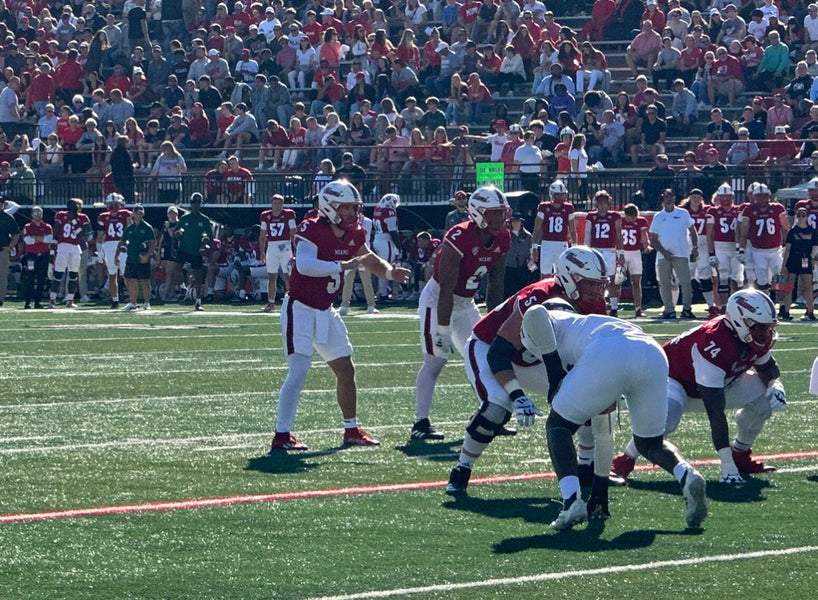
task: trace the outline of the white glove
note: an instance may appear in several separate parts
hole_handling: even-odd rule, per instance
[[[104,264],[105,262],[105,254],[104,250],[101,245],[98,245],[97,254],[100,262]]]
[[[536,416],[543,416],[542,412],[521,390],[517,390],[515,394],[520,394],[512,398],[513,413],[517,419],[518,425],[522,427],[530,426],[534,424]]]
[[[718,267],[719,263],[718,258],[714,255],[710,256],[709,255],[708,262],[711,267]]]
[[[732,484],[741,484],[745,482],[738,472],[733,473],[723,474],[721,478],[721,483]]]
[[[776,379],[770,383],[767,389],[766,396],[769,401],[772,412],[777,412],[786,410],[786,393],[783,385],[780,380]]]
[[[744,265],[745,263],[745,250],[743,249],[739,249],[736,254],[736,259],[740,264]]]
[[[453,345],[452,338],[449,326],[439,326],[438,331],[433,338],[433,344],[434,346],[433,351],[436,356],[447,358],[449,357],[453,350]]]

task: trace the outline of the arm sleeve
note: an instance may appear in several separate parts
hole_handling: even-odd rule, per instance
[[[299,237],[299,241],[296,254],[296,266],[299,272],[307,276],[314,277],[324,277],[336,274],[342,271],[340,262],[334,261],[326,261],[318,259],[318,247],[312,242],[303,238]]]

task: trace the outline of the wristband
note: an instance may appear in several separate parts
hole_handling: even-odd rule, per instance
[[[385,279],[388,280],[393,280],[393,267],[390,266],[390,267],[386,269],[385,275]]]
[[[446,334],[450,334],[451,327],[448,325],[438,325],[438,333],[441,334],[445,335]]]
[[[512,400],[520,396],[524,395],[521,389],[519,382],[516,378],[510,379],[510,381],[503,385],[504,388],[511,398]]]

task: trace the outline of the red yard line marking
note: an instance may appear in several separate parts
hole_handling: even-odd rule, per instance
[[[72,518],[140,512],[191,509],[249,503],[270,502],[386,492],[419,490],[442,487],[448,484],[446,480],[327,489],[323,490],[309,490],[271,494],[234,496],[226,497],[112,506],[106,506],[34,513],[9,514],[0,516],[0,523],[26,522],[64,518]],[[469,484],[499,483],[551,479],[556,475],[552,472],[512,475],[500,475],[472,478]],[[787,460],[818,457],[818,450],[753,456],[757,459],[764,461]],[[694,462],[695,466],[717,464],[719,459],[709,459]],[[652,465],[640,465],[635,470],[645,471],[659,468]]]

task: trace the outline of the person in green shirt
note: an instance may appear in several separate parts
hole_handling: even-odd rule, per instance
[[[757,71],[756,78],[757,83],[764,89],[771,90],[776,88],[783,87],[784,77],[790,64],[789,50],[788,46],[780,41],[780,34],[776,31],[771,31],[768,35],[769,43],[768,47],[764,50],[764,54]]]
[[[203,241],[213,238],[213,224],[207,217],[201,214],[202,195],[197,192],[190,197],[190,212],[181,217],[174,233],[179,241],[177,252],[177,261],[181,266],[189,262],[192,281],[196,293],[195,302],[195,310],[202,311],[201,300],[203,294],[204,280],[202,271],[203,267],[203,261],[200,252]]]
[[[140,204],[136,204],[132,216],[133,222],[125,230],[121,241],[120,250],[127,253],[125,269],[125,280],[129,296],[129,303],[124,310],[131,312],[137,310],[138,294],[140,283],[144,299],[144,310],[150,310],[151,285],[150,287],[151,269],[150,259],[155,249],[155,234],[152,226],[144,221],[144,207]]]

